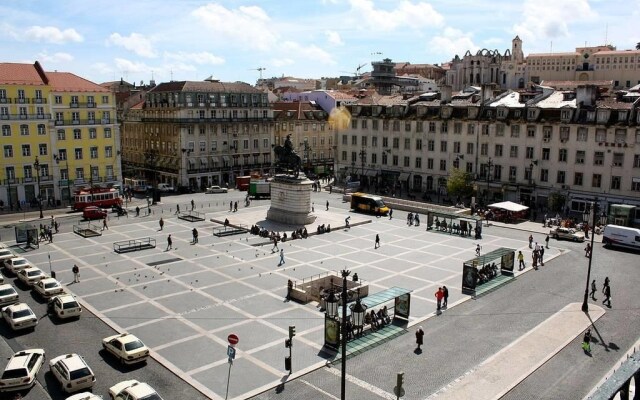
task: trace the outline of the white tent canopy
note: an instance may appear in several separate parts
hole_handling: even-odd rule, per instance
[[[513,212],[518,212],[523,211],[529,209],[529,207],[523,205],[508,201],[504,201],[506,202],[501,202],[492,204],[487,207],[492,208],[497,208]]]

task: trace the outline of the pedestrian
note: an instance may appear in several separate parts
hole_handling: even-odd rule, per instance
[[[163,218],[161,217],[159,221],[160,231],[162,231],[163,230],[164,222]]]
[[[286,298],[287,300],[291,300],[291,294],[293,287],[293,283],[291,279],[288,279],[287,286],[287,294]]]
[[[53,241],[53,232],[52,228],[47,228],[47,233],[49,241],[49,243],[52,243]]]
[[[350,222],[350,216],[348,216],[345,220],[345,227],[348,229],[350,229],[350,225],[349,220]]]
[[[53,215],[51,217],[51,226],[50,224],[51,229],[53,229],[55,225],[55,219]]]
[[[591,253],[591,247],[590,243],[587,243],[585,249],[584,248],[585,252],[585,257],[590,257]]]
[[[610,285],[607,284],[603,289],[605,298],[603,301],[603,304],[607,303],[607,305],[610,309],[611,307],[611,292]]]
[[[423,344],[424,331],[423,331],[422,327],[418,327],[415,334],[416,338],[417,350],[421,350],[421,347]]]
[[[598,300],[595,298],[595,294],[597,290],[596,281],[595,279],[594,279],[591,284],[591,288],[590,297],[594,300]]]
[[[539,242],[535,242],[535,243],[534,247],[535,251],[539,251],[541,246],[537,243]]]
[[[104,231],[106,229],[108,230],[107,218],[105,215],[103,218],[103,225],[102,230]]]
[[[140,207],[138,206],[137,205],[135,210],[136,212],[136,217],[139,217],[140,213]]]
[[[329,202],[327,199],[326,204],[326,211],[330,210],[329,209]]]
[[[585,353],[590,354],[591,354],[590,342],[591,340],[591,333],[590,328],[588,328],[584,335],[583,340],[582,347]]]
[[[180,214],[180,206],[178,203],[176,206],[176,211],[175,213],[176,215]]]
[[[609,278],[607,277],[606,276],[603,286],[603,294],[604,292],[604,288],[605,286],[609,286],[610,282]]]
[[[230,205],[229,212],[232,212],[233,210],[233,203],[234,202],[230,201]]]
[[[525,267],[524,256],[521,250],[520,252],[519,250],[517,258],[519,262],[518,270],[523,270],[526,266]]]
[[[546,227],[548,215],[545,212],[543,222],[543,227]]]
[[[540,249],[538,250],[540,265],[543,266],[544,266],[544,263],[543,258],[545,250],[543,246],[540,246]]]
[[[388,212],[389,216],[389,220],[390,220],[392,219],[393,211],[390,207],[389,210],[389,214]]]
[[[73,268],[72,266],[72,272],[74,276],[74,283],[79,283],[80,274],[79,273],[79,268],[77,264],[74,264]]]
[[[545,246],[548,250],[549,248],[549,239],[550,239],[548,234],[547,233],[545,240],[546,245]]]
[[[481,248],[480,244],[477,244],[475,252],[476,252],[476,256],[478,257],[480,256]]]
[[[59,233],[59,222],[56,220],[54,223],[55,233]]]
[[[311,211],[314,212],[315,211],[314,208],[314,203],[312,203],[312,206]]]
[[[409,226],[413,225],[413,213],[410,212],[407,216],[407,225]]]
[[[532,264],[534,269],[537,270],[538,264],[537,265],[538,259],[538,255],[537,251],[533,250],[532,253],[532,258],[533,264]]]
[[[193,199],[191,201],[191,211],[193,211],[195,207],[195,203]]]
[[[193,240],[193,244],[199,243],[198,242],[198,232],[196,228],[194,227],[192,231]]]
[[[237,212],[238,206],[238,202],[236,202],[238,201],[234,202],[234,208],[233,212]]]
[[[273,242],[272,253],[279,250],[278,245],[278,240],[276,236],[273,237]]]
[[[437,312],[440,312],[441,308],[441,305],[444,294],[442,290],[442,287],[439,287],[437,292],[436,292],[434,296],[435,296],[437,303]]]
[[[172,250],[172,238],[170,233],[167,238],[167,246],[166,251],[170,250],[171,248]]]
[[[443,291],[443,302],[442,306],[446,308],[448,303],[448,288],[445,286],[442,287]]]
[[[284,249],[280,249],[280,261],[278,265],[279,266],[283,265],[285,263],[284,256]]]
[[[417,212],[414,216],[414,224],[417,228],[420,224],[419,214]]]
[[[534,247],[532,247],[533,241],[533,237],[531,234],[529,237],[529,247],[530,249]]]
[[[376,249],[380,247],[380,239],[379,234],[376,234],[375,241],[374,249]]]

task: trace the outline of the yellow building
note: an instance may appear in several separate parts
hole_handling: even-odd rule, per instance
[[[3,207],[13,209],[39,206],[36,198],[40,197],[43,207],[52,207],[69,202],[70,194],[79,188],[90,185],[109,186],[121,181],[119,154],[119,133],[115,116],[115,100],[109,90],[73,74],[65,72],[45,72],[37,61],[33,64],[0,63],[0,123],[2,131],[3,158],[0,162],[0,172],[2,179],[0,198]]]

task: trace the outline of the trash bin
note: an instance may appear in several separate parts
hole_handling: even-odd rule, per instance
[[[55,279],[56,279],[56,272],[52,270],[51,273],[51,277]]]

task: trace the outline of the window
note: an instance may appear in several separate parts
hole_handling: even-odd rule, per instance
[[[409,138],[405,138],[404,141],[404,149],[406,150],[410,150],[411,146],[411,139]]]
[[[613,166],[618,167],[622,167],[624,163],[624,154],[622,153],[614,153],[613,156]]]
[[[429,122],[429,128],[428,132],[431,133],[435,133],[436,129],[435,122]]]
[[[435,151],[435,141],[433,140],[428,140],[428,145],[427,147],[428,151],[432,152]]]
[[[47,149],[47,144],[39,144],[39,155],[44,156],[46,156],[48,152]]]
[[[551,140],[552,136],[552,127],[550,126],[544,126],[543,129],[543,140],[544,142],[548,142]]]
[[[93,159],[97,159],[98,157],[98,148],[96,147],[90,147],[90,158]]]
[[[454,122],[454,134],[461,134],[462,130],[462,123],[460,122]]]
[[[502,172],[502,166],[500,165],[494,165],[494,180],[499,181],[501,180]]]
[[[489,125],[487,124],[483,124],[481,127],[481,134],[487,136],[485,135],[489,135]],[[500,132],[500,136],[503,136],[504,134],[504,125],[500,124],[497,125],[501,127]]]
[[[372,123],[372,129],[375,130],[379,130],[379,121],[377,120],[373,120]]]
[[[606,141],[606,129],[598,128],[596,131],[596,142],[600,143]]]
[[[89,138],[92,139],[96,139],[97,137],[97,132],[95,128],[90,128],[89,131]]]
[[[383,152],[382,155],[382,165],[387,165],[388,163],[388,157],[387,152]]]
[[[9,125],[3,125],[2,128],[2,136],[8,137],[6,136],[11,136],[11,126]]]
[[[382,147],[387,148],[389,147],[388,138],[389,137],[383,137],[382,140]]]
[[[432,170],[434,169],[434,160],[432,158],[428,158],[427,161],[427,169]]]
[[[561,149],[559,150],[559,154],[558,161],[561,162],[567,162],[567,149]]]
[[[29,126],[27,125],[20,125],[20,132],[21,136],[28,136],[29,134]]]
[[[534,157],[534,148],[532,147],[526,147],[526,159],[533,159]]]
[[[422,139],[416,139],[416,150],[422,150]]]
[[[556,183],[560,184],[564,184],[565,182],[565,171],[558,171],[557,174],[557,181]]]
[[[637,155],[634,155],[633,166],[633,168],[640,168],[640,156],[639,154],[635,154]]]
[[[13,149],[12,145],[4,145],[4,156],[5,158],[9,158],[13,157]]]
[[[421,169],[422,167],[422,161],[421,157],[417,157],[415,161],[415,168],[417,169]]]
[[[519,137],[520,131],[520,126],[518,125],[512,125],[511,128],[511,137]]]
[[[399,149],[399,139],[398,137],[394,137],[392,141],[393,145],[392,145],[394,149]]]
[[[616,129],[615,132],[615,143],[626,143],[627,130],[625,129]]]
[[[400,121],[396,120],[394,120],[393,123],[393,131],[398,132],[400,131]]]
[[[356,162],[357,158],[357,153],[355,152],[351,152],[351,162],[354,163]]]
[[[495,149],[494,156],[497,157],[502,157],[503,153],[503,145],[499,144],[497,144],[495,145]]]
[[[80,180],[84,180],[84,169],[82,168],[76,168],[76,179]]]
[[[604,164],[604,152],[596,151],[594,154],[594,165],[600,165],[600,166]]]
[[[457,141],[456,141],[454,142],[453,143],[453,152],[456,153],[461,153],[460,148],[461,150],[461,143]]]
[[[582,186],[583,184],[583,173],[577,172],[574,175],[574,180],[573,184],[578,186]]]
[[[441,133],[443,134],[447,134],[448,132],[448,122],[445,121],[441,123]]]
[[[79,112],[72,112],[72,124],[78,124],[80,121],[79,114],[80,116]]]
[[[373,136],[371,141],[372,145],[372,147],[377,147],[378,145],[377,136]],[[321,138],[321,142],[323,142],[323,138]],[[320,143],[323,144],[325,143]]]
[[[440,170],[442,171],[446,171],[446,164],[447,164],[446,160],[440,160]]]
[[[54,98],[55,105],[56,104],[62,104],[62,96],[57,96],[57,94]]]
[[[65,130],[63,129],[58,129],[57,132],[57,139],[60,140],[65,140],[66,138]]]
[[[468,135],[475,135],[475,124],[470,123],[468,126]]]
[[[410,157],[406,156],[403,159],[403,166],[406,167],[410,167]]]
[[[550,158],[550,148],[543,148],[542,151],[542,159],[545,160],[549,160]]]
[[[107,158],[111,158],[113,155],[112,146],[106,146],[105,149],[105,157]]]
[[[633,191],[640,191],[640,178],[632,178],[632,182],[631,189]],[[7,176],[9,173],[9,166],[7,169]]]
[[[46,128],[44,124],[39,124],[37,127],[38,136],[39,135],[46,135]]]
[[[342,137],[342,145],[347,145],[348,143],[348,136],[343,134]]]
[[[587,133],[588,131],[586,127],[579,127],[577,131],[577,136],[576,140],[578,141],[585,142],[587,141],[588,135]]]
[[[22,156],[27,157],[31,156],[31,152],[30,145],[28,144],[23,144],[22,147]]]
[[[377,155],[376,153],[372,153],[371,156],[371,162],[372,164],[376,164],[377,162]]]
[[[576,152],[576,159],[575,163],[578,164],[583,164],[585,163],[585,159],[586,153],[587,152],[579,150],[577,151]]]
[[[548,173],[549,173],[548,169],[541,169],[540,172],[540,181],[544,182],[548,182]]]
[[[351,145],[356,146],[357,146],[357,135],[352,135]]]
[[[510,147],[510,157],[513,158],[517,158],[518,156],[518,146],[513,145],[511,146]]]
[[[517,167],[513,166],[510,166],[509,169],[509,181],[516,181],[517,177]]]
[[[357,129],[357,124],[358,120],[354,119],[352,119],[351,124],[351,128],[353,129]]]
[[[399,157],[397,155],[393,155],[392,158],[392,165],[394,166],[398,166],[399,161]]]
[[[75,155],[75,159],[77,160],[81,160],[83,158],[82,155],[83,155],[82,148],[76,148],[74,151]]]
[[[474,143],[467,143],[467,145],[466,154],[473,155],[474,153]]]
[[[440,147],[440,151],[446,153],[447,151],[447,141],[441,141]]]
[[[563,143],[569,140],[570,134],[570,128],[568,127],[563,127],[565,126],[561,127],[560,128],[560,139]]]
[[[67,160],[67,153],[66,149],[59,149],[58,152],[58,159],[62,161]]]
[[[104,95],[106,96],[102,96],[102,103],[105,104],[109,104],[109,96]]]
[[[361,143],[362,147],[366,147],[367,145],[367,136],[362,136],[361,139]],[[315,146],[315,138],[316,140],[315,136],[313,139],[314,141],[313,145]]]
[[[410,132],[411,130],[411,123],[408,121],[406,121],[405,124],[405,130],[406,132]]]
[[[423,125],[424,125],[422,121],[416,121],[416,132],[423,132]]]
[[[74,129],[73,131],[73,135],[75,140],[80,140],[82,138],[81,131],[80,129]]]
[[[620,190],[621,184],[621,177],[619,176],[612,176],[611,179],[611,189],[614,190]]]
[[[32,167],[29,165],[27,165],[23,167],[24,177],[27,178],[32,178],[33,176]]]
[[[364,119],[362,120],[361,121],[361,128],[363,129],[367,129],[368,127],[368,120]]]
[[[592,187],[596,188],[600,188],[601,187],[602,175],[600,174],[593,174],[592,181]]]
[[[200,141],[199,144],[200,151],[201,153],[206,152],[206,141]]]
[[[347,161],[347,153],[346,151],[342,151],[341,156],[341,160],[343,161]]]

